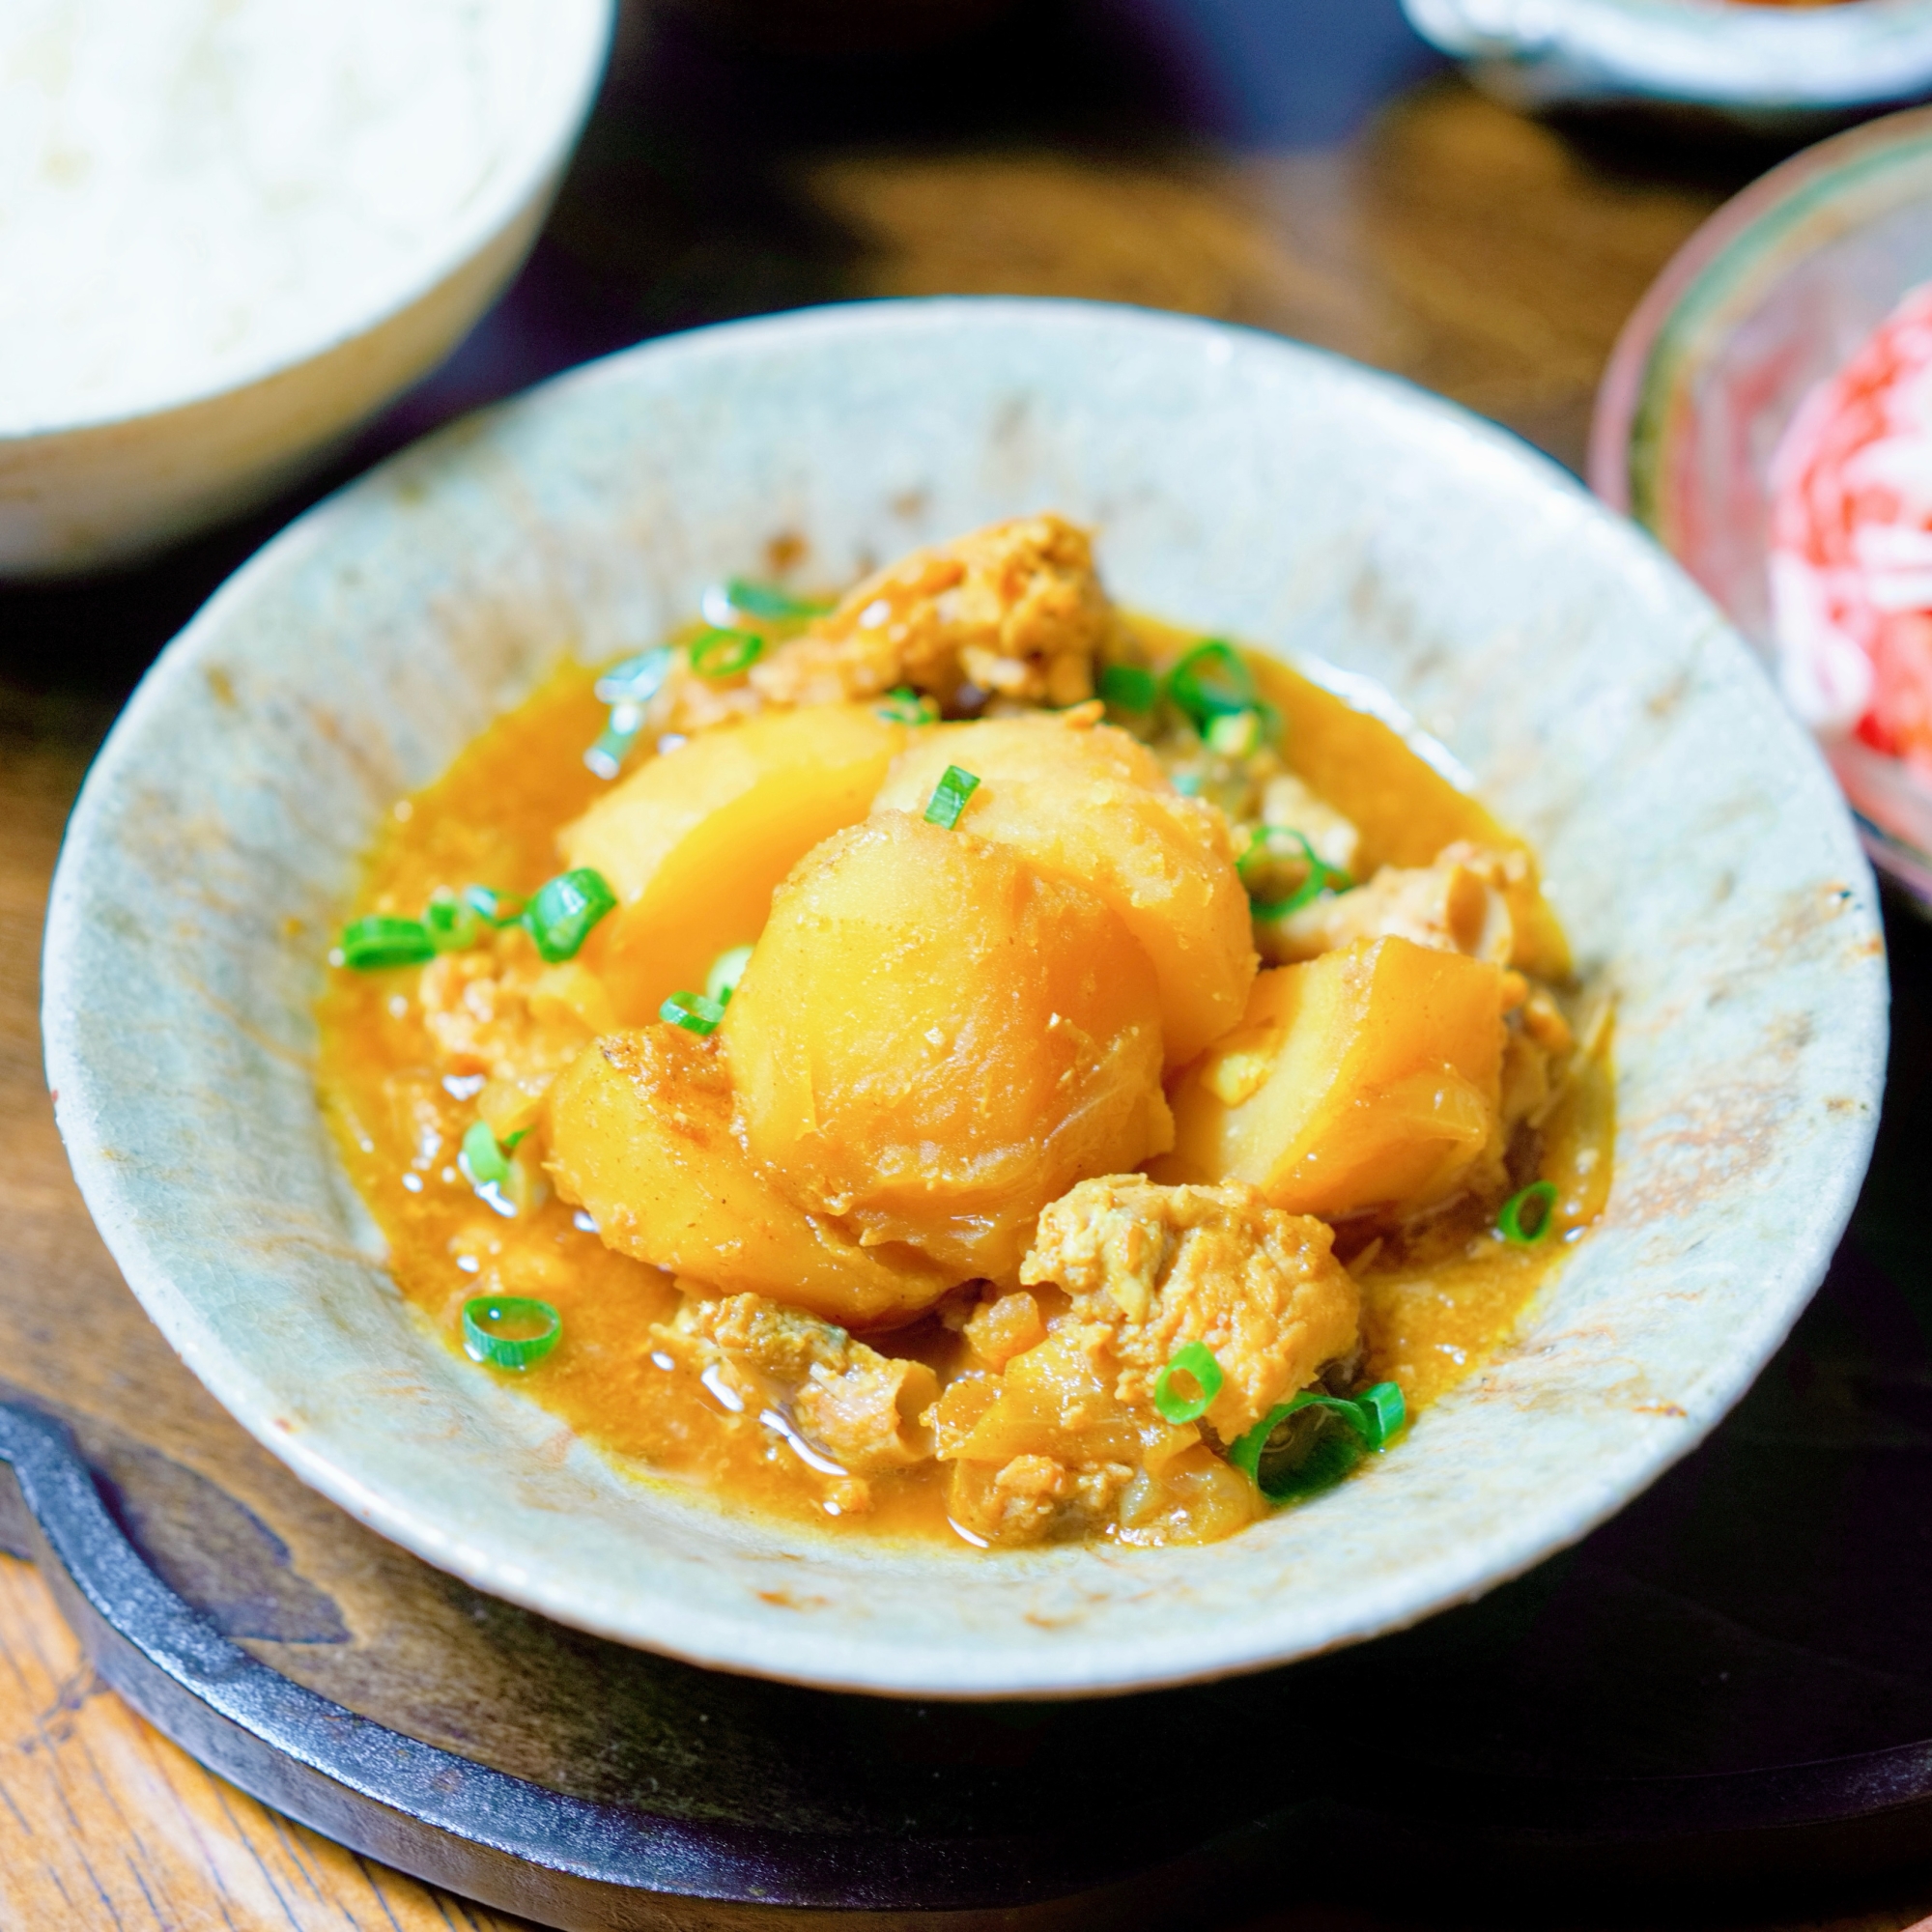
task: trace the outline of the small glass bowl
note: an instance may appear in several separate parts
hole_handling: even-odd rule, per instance
[[[1624,327],[1596,398],[1587,476],[1597,495],[1645,526],[1715,599],[1769,662],[1775,652],[1767,565],[1770,464],[1788,422],[1810,390],[1846,361],[1910,289],[1932,278],[1932,109],[1918,109],[1878,120],[1817,144],[1774,169],[1720,209],[1678,252]],[[1904,764],[1849,738],[1825,742],[1873,863],[1922,903],[1932,908],[1932,789]]]

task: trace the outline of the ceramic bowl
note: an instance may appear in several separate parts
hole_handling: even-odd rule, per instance
[[[1588,470],[1598,495],[1643,523],[1711,594],[1769,660],[1774,654],[1768,569],[1769,469],[1782,433],[1807,393],[1843,363],[1911,287],[1932,278],[1932,108],[1886,118],[1820,143],[1776,168],[1720,209],[1680,250],[1625,327],[1598,393]],[[1852,741],[1832,746],[1830,758],[1857,810],[1867,850],[1906,891],[1932,905],[1932,794],[1898,762]]]
[[[152,670],[96,763],[70,830],[49,910],[44,1027],[61,1128],[91,1210],[137,1295],[215,1398],[310,1484],[435,1565],[567,1623],[701,1662],[832,1687],[938,1697],[1111,1692],[1260,1667],[1389,1630],[1482,1591],[1583,1534],[1692,1447],[1750,1382],[1822,1276],[1867,1160],[1882,1075],[1887,990],[1872,883],[1830,776],[1734,633],[1659,550],[1512,438],[1397,382],[1282,341],[1193,320],[1065,302],[931,300],[835,308],[697,331],[595,364],[426,440],[294,524],[220,591]],[[383,816],[567,653],[601,662],[658,637],[781,534],[807,544],[813,575],[835,581],[915,544],[1048,505],[1093,524],[1108,582],[1125,602],[1377,680],[1464,762],[1485,796],[1539,847],[1585,976],[1619,1002],[1617,1172],[1606,1218],[1571,1255],[1517,1340],[1344,1488],[1208,1548],[894,1549],[724,1515],[626,1473],[431,1334],[394,1286],[316,1110],[314,1011],[331,934]]]
[[[1403,0],[1415,29],[1442,50],[1471,63],[1477,80],[1514,104],[1533,107],[1567,102],[1662,102],[1709,106],[1760,126],[1918,99],[1932,89],[1932,5],[1926,0],[1853,0],[1853,4],[1795,8],[1741,4],[1734,0]]]
[[[0,19],[0,578],[69,574],[132,558],[261,500],[320,461],[353,428],[441,359],[514,274],[535,236],[590,105],[609,43],[614,0],[417,0],[259,1],[243,9],[227,0],[18,0]]]

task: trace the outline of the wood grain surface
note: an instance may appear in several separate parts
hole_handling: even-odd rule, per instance
[[[620,54],[611,85],[530,272],[426,401],[405,403],[355,460],[501,384],[487,359],[566,285],[606,291],[602,322],[554,339],[560,361],[666,327],[834,295],[1001,292],[1100,297],[1223,317],[1344,349],[1480,408],[1572,465],[1580,463],[1593,386],[1622,320],[1677,243],[1764,159],[1529,123],[1441,75],[1400,96],[1342,143],[1287,153],[1083,126],[1063,137],[1050,114],[953,135],[839,140],[822,125],[754,142],[750,162],[717,163],[716,133],[639,119],[668,89]],[[264,1660],[322,1692],[433,1742],[596,1795],[635,1790],[639,1767],[606,1746],[611,1665],[601,1648],[469,1592],[370,1535],[301,1486],[226,1418],[161,1343],[120,1280],[72,1188],[42,1079],[37,1012],[41,919],[63,823],[89,758],[146,658],[230,563],[298,505],[292,501],[133,585],[0,599],[0,1153],[9,1236],[0,1264],[0,1382],[69,1417],[135,1538],[173,1584]],[[0,1557],[0,1927],[495,1927],[511,1922],[356,1859],[270,1813],[198,1768],[95,1684],[33,1570]],[[696,1701],[736,1692],[665,1665],[635,1735],[691,1737]],[[1313,1906],[1268,1918],[1282,1932],[1422,1932],[1422,1924]],[[1932,1908],[1924,1882],[1831,1932],[1897,1932]],[[690,1776],[722,1805],[755,1804],[755,1773],[694,1761]],[[1555,1898],[1537,1924],[1582,1923],[1588,1901]],[[1435,1924],[1483,1922],[1480,1901],[1449,1900]],[[1716,1924],[1660,1906],[1654,1924]]]
[[[1357,139],[1330,152],[1229,156],[1204,152],[1105,158],[1030,147],[826,156],[799,164],[806,193],[859,243],[850,271],[856,292],[877,295],[1011,293],[1096,298],[1208,315],[1295,336],[1392,370],[1493,417],[1580,470],[1596,384],[1621,325],[1664,262],[1722,197],[1713,183],[1651,174],[1619,149],[1595,161],[1556,128],[1508,113],[1447,74],[1390,104]]]
[[[497,1932],[517,1922],[371,1863],[279,1816],[208,1773],[125,1707],[94,1676],[32,1566],[0,1556],[0,1923],[10,1928],[126,1928],[126,1932]]]

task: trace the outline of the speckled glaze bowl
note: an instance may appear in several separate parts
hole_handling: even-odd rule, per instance
[[[92,1211],[138,1296],[213,1395],[297,1472],[375,1528],[480,1587],[589,1630],[705,1663],[827,1686],[958,1697],[1114,1692],[1264,1666],[1396,1628],[1483,1591],[1585,1533],[1692,1447],[1747,1387],[1820,1280],[1867,1160],[1882,1075],[1888,994],[1872,883],[1828,772],[1722,618],[1658,550],[1514,440],[1400,384],[1284,342],[1191,320],[1072,303],[943,300],[837,308],[699,331],[598,363],[426,441],[307,515],[240,572],[163,656],[103,749],[71,826],[50,909],[43,1017],[62,1132]],[[1106,577],[1124,601],[1379,680],[1466,764],[1486,797],[1538,845],[1584,973],[1618,1000],[1619,1128],[1611,1206],[1509,1348],[1344,1488],[1209,1548],[895,1549],[729,1517],[626,1473],[433,1337],[395,1289],[316,1110],[314,1009],[330,934],[381,817],[568,652],[601,661],[661,635],[721,573],[755,566],[775,535],[803,537],[822,578],[995,518],[1050,505],[1094,524]]]
[[[1812,146],[1768,173],[1723,206],[1681,247],[1625,326],[1600,386],[1592,425],[1588,478],[1599,496],[1650,529],[1769,660],[1775,654],[1768,564],[1771,460],[1803,400],[1851,356],[1909,290],[1932,278],[1932,107],[1887,117]],[[1906,891],[1932,909],[1932,791],[1899,761],[1848,737],[1830,746],[1829,757],[1857,812],[1867,852]]]
[[[1415,28],[1442,50],[1469,62],[1479,83],[1515,105],[1536,107],[1568,102],[1646,102],[1707,107],[1757,126],[1812,121],[1919,98],[1932,90],[1932,0],[1855,0],[1855,4],[1800,8],[1745,4],[1738,0],[1403,0]]]

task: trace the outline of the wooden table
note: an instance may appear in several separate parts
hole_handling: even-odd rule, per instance
[[[1093,296],[1214,315],[1299,336],[1394,369],[1495,417],[1574,467],[1580,463],[1594,385],[1621,322],[1675,246],[1769,155],[1601,128],[1558,131],[1500,110],[1428,62],[1396,23],[1390,0],[1311,9],[1356,71],[1404,82],[1348,130],[1270,124],[1239,101],[1239,49],[1215,64],[1205,25],[1229,9],[1027,7],[967,40],[895,61],[822,66],[724,44],[684,14],[627,14],[611,84],[536,256],[502,306],[446,369],[372,429],[336,474],[344,475],[442,417],[584,356],[667,328],[818,298],[946,291]],[[351,1706],[412,1698],[415,1731],[462,1751],[467,1690],[444,1667],[459,1630],[492,1611],[304,1491],[204,1395],[150,1327],[99,1244],[69,1177],[42,1079],[37,1016],[41,916],[64,820],[93,751],[145,663],[226,572],[315,491],[134,575],[106,582],[0,592],[0,1163],[10,1236],[0,1272],[5,1381],[68,1414],[156,1548],[189,1549],[169,1525],[222,1523],[236,1632],[256,1654]],[[196,1766],[99,1687],[31,1567],[0,1557],[0,1926],[485,1927],[510,1922],[367,1862],[271,1814]],[[1929,1879],[1835,1927],[1894,1932],[1932,1909]],[[1395,1932],[1395,1921],[1319,1907],[1267,1921],[1320,1932]],[[1576,1923],[1589,1901],[1556,1898],[1538,1923]]]

